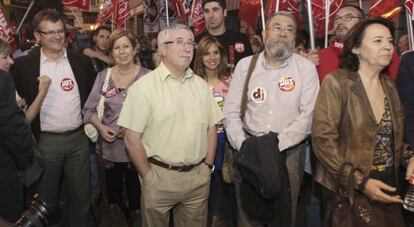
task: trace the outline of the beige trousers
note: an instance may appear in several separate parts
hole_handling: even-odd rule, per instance
[[[170,170],[151,164],[151,169],[142,180],[141,193],[141,207],[143,223],[143,227],[168,227],[170,210],[173,210],[174,227],[205,227],[207,222],[207,204],[209,192],[210,178],[211,173],[209,168],[205,164],[201,164],[190,171],[186,172],[179,172],[174,170]]]

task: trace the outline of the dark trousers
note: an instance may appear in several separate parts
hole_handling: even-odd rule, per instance
[[[107,197],[109,204],[116,204],[120,205],[124,204],[123,199],[123,186],[125,181],[125,188],[127,193],[128,201],[129,206],[130,210],[136,210],[140,208],[140,204],[139,200],[140,196],[140,185],[138,176],[137,172],[135,168],[131,162],[118,163],[114,162],[110,162],[105,160],[107,163],[105,169],[105,176],[107,192]]]
[[[45,133],[41,133],[37,146],[43,159],[44,171],[40,182],[39,193],[40,199],[47,203],[51,207],[58,207],[60,186],[64,178],[64,185],[67,196],[65,211],[65,216],[67,216],[65,226],[74,226],[78,227],[87,226],[90,203],[90,177],[89,154],[89,146],[88,139],[82,130],[80,129],[69,135],[54,135]]]

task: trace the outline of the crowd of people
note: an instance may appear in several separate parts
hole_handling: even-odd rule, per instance
[[[36,46],[22,56],[12,59],[8,43],[0,39],[0,176],[3,181],[0,185],[0,217],[12,223],[19,219],[33,194],[48,208],[51,226],[100,226],[107,211],[120,211],[129,227],[139,219],[143,226],[159,227],[164,226],[190,227],[199,226],[331,226],[324,221],[332,208],[331,203],[341,191],[364,196],[375,210],[375,215],[368,212],[369,218],[378,218],[383,226],[413,226],[413,214],[403,209],[403,197],[409,181],[414,179],[414,52],[407,51],[404,45],[395,48],[393,22],[381,18],[365,19],[363,10],[353,5],[343,5],[334,16],[334,39],[328,48],[310,50],[307,32],[297,30],[295,18],[290,12],[278,11],[268,18],[261,35],[250,39],[244,34],[227,29],[224,22],[227,14],[225,0],[204,0],[202,6],[205,14],[206,30],[196,37],[187,25],[175,24],[160,31],[155,42],[133,35],[129,30],[100,26],[91,34],[91,45],[78,54],[66,48],[64,16],[53,10],[48,9],[37,12],[33,20]],[[84,129],[85,125],[92,125],[99,137],[96,142]],[[304,187],[311,187],[310,196],[303,198]],[[311,186],[302,183],[307,176],[311,176]],[[354,188],[348,188],[350,181],[355,182]],[[231,172],[224,166],[230,162]],[[106,204],[109,210],[98,209]]]

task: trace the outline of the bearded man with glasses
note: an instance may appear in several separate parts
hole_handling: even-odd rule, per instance
[[[252,218],[256,204],[253,199],[243,199],[249,190],[243,190],[243,182],[251,183],[248,175],[243,175],[241,170],[237,169],[234,181],[239,212],[238,226],[291,226],[295,226],[296,207],[301,181],[304,171],[306,140],[310,133],[310,129],[313,109],[319,89],[319,84],[316,70],[314,64],[307,59],[293,52],[295,45],[296,31],[297,25],[294,17],[288,12],[281,11],[274,14],[266,23],[266,29],[262,32],[265,50],[254,57],[250,56],[243,59],[237,64],[226,98],[223,111],[225,116],[224,125],[231,145],[239,152],[263,154],[270,150],[270,154],[276,153],[287,159],[281,165],[288,170],[278,172],[274,169],[266,169],[257,174],[267,174],[267,179],[280,175],[289,175],[273,180],[281,189],[276,199],[278,206],[269,216]],[[273,144],[266,146],[255,145],[253,150],[251,145],[266,137],[270,138]],[[253,60],[257,60],[250,79],[246,79]],[[242,96],[246,97],[247,104],[242,103]],[[245,107],[244,118],[241,110]],[[262,161],[257,167],[264,166]],[[269,214],[269,208],[265,211]],[[274,158],[270,156],[267,160]]]
[[[88,216],[90,204],[89,149],[88,139],[83,130],[81,111],[92,87],[95,77],[91,61],[86,57],[68,51],[64,48],[65,38],[65,26],[63,16],[57,11],[50,9],[40,11],[36,14],[33,21],[35,30],[34,35],[41,48],[32,51],[29,55],[16,59],[15,63],[11,69],[11,73],[14,77],[16,88],[21,97],[26,99],[28,105],[39,102],[35,98],[38,92],[38,78],[42,75],[46,75],[51,78],[51,83],[44,99],[39,106],[39,113],[35,118],[31,126],[34,136],[37,141],[36,147],[39,151],[42,158],[43,173],[40,180],[39,191],[39,199],[44,201],[51,212],[57,208],[59,201],[59,193],[63,179],[69,198],[66,202],[65,212],[67,212],[64,225],[69,226],[83,227],[88,225]]]

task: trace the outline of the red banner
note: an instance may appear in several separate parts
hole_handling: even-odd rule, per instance
[[[279,4],[278,11],[287,11],[292,12],[296,20],[297,26],[299,30],[301,27],[300,6],[300,2],[297,0],[279,0]],[[277,4],[277,0],[268,0],[266,4],[265,10],[265,14],[266,18],[267,18],[273,14],[276,10]]]
[[[0,7],[0,38],[6,41],[10,45],[13,50],[17,47],[16,46],[15,40],[13,35],[14,33],[14,31],[12,27],[8,21],[7,20],[4,14],[3,9],[4,8]]]
[[[406,9],[412,14],[413,12],[413,7],[414,3],[413,0],[406,0],[404,4],[405,4]]]
[[[256,30],[256,26],[257,20],[260,10],[260,0],[240,0],[239,14],[239,18],[240,20],[245,22],[254,31]]]
[[[324,37],[325,33],[325,19],[326,15],[325,10],[324,0],[312,0],[312,15],[314,28],[316,37]],[[328,31],[332,29],[333,29],[333,20],[335,15],[339,9],[343,4],[345,4],[346,0],[332,0],[331,3],[329,10],[329,22]]]
[[[197,36],[202,33],[205,29],[205,23],[204,12],[202,8],[202,0],[194,0],[191,12],[190,21],[191,19],[191,26],[193,29],[194,34]]]
[[[118,28],[125,27],[125,23],[129,16],[130,15],[128,7],[128,0],[118,0],[117,3],[115,18],[115,22]]]
[[[83,10],[88,11],[89,11],[90,7],[90,0],[62,0],[63,5],[65,6],[72,7],[76,7]]]
[[[190,0],[172,0],[172,5],[175,11],[179,14],[183,24],[188,24],[188,20],[191,14],[191,9]]]
[[[102,9],[101,9],[97,18],[97,19],[96,23],[101,24],[102,24],[106,21],[111,18],[111,17],[114,13],[116,5],[116,0],[104,0],[104,4]]]
[[[393,10],[397,7],[400,6],[400,0],[371,0],[371,6],[369,9],[369,17],[372,18],[379,17]],[[396,15],[399,15],[397,14],[399,13],[395,14],[390,18],[395,19],[396,19]]]

